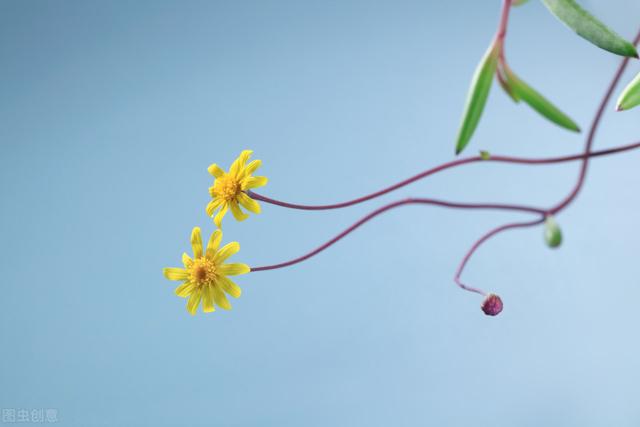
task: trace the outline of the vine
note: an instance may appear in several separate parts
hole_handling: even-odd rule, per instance
[[[542,158],[530,158],[495,155],[482,151],[480,155],[461,158],[433,167],[383,189],[347,201],[321,205],[302,205],[278,200],[254,191],[268,183],[267,177],[253,175],[261,164],[260,160],[249,161],[252,151],[244,150],[227,172],[214,163],[208,170],[215,180],[209,190],[211,199],[205,210],[218,228],[211,236],[205,250],[199,227],[194,228],[191,237],[193,259],[185,253],[182,257],[184,268],[166,268],[163,273],[168,279],[184,282],[175,290],[178,296],[188,298],[187,310],[194,315],[202,302],[203,312],[215,311],[215,306],[226,309],[231,307],[225,295],[239,297],[242,291],[228,276],[285,268],[302,262],[327,249],[372,219],[390,210],[409,205],[429,205],[453,209],[514,211],[532,215],[533,219],[505,224],[488,231],[472,244],[463,257],[454,275],[454,283],[462,289],[485,296],[481,308],[486,315],[495,316],[503,310],[503,302],[498,295],[465,284],[461,278],[467,264],[474,254],[485,242],[504,231],[531,227],[545,224],[545,239],[550,248],[561,245],[562,235],[555,218],[576,199],[584,185],[591,158],[621,153],[640,148],[640,142],[602,150],[593,150],[593,143],[605,110],[613,95],[631,58],[639,57],[635,47],[640,41],[640,31],[632,42],[627,41],[611,30],[572,0],[542,0],[549,10],[560,20],[582,37],[601,48],[623,57],[597,108],[588,130],[583,151],[576,155]],[[316,248],[293,259],[275,264],[251,267],[241,263],[226,263],[227,259],[239,251],[239,244],[234,241],[220,248],[222,220],[229,211],[240,222],[249,216],[243,209],[256,214],[262,212],[258,201],[290,209],[316,211],[346,208],[369,201],[441,172],[477,162],[490,163],[495,162],[534,166],[580,161],[580,169],[576,182],[569,193],[555,205],[544,207],[496,203],[468,203],[428,198],[406,198],[389,203],[370,212],[335,236]],[[580,132],[580,128],[573,120],[516,75],[506,63],[505,46],[509,17],[512,7],[524,4],[528,0],[503,0],[499,21],[495,36],[477,68],[472,79],[455,147],[456,154],[460,154],[468,145],[479,122],[494,79],[515,102],[523,101],[548,120],[570,131]],[[640,105],[640,74],[622,92],[616,105],[618,112]]]

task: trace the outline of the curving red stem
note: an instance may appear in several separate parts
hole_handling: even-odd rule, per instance
[[[556,215],[566,208],[570,203],[574,201],[584,184],[590,158],[594,152],[592,152],[592,148],[596,133],[602,119],[606,106],[610,101],[614,91],[620,80],[629,62],[629,58],[625,57],[622,61],[608,86],[602,99],[592,120],[586,140],[584,152],[581,157],[581,166],[577,181],[572,190],[563,200],[553,207],[548,210],[549,215]],[[508,224],[492,229],[475,242],[465,255],[454,276],[454,281],[464,289],[468,288],[461,282],[460,278],[465,266],[474,253],[481,245],[492,237],[508,229],[529,227],[541,224],[544,220],[544,218],[537,221],[512,223]],[[640,30],[634,39],[634,45],[640,43]]]
[[[438,172],[463,165],[481,161],[486,162],[490,161],[534,165],[549,164],[579,160],[581,164],[577,181],[570,193],[556,205],[549,209],[543,209],[527,206],[490,203],[464,203],[422,198],[409,198],[385,205],[373,211],[322,245],[312,251],[292,260],[277,264],[251,268],[252,272],[282,268],[299,263],[323,251],[378,215],[397,207],[413,204],[421,204],[463,209],[494,209],[509,210],[533,213],[539,215],[538,219],[532,221],[508,223],[490,230],[477,240],[465,254],[454,276],[455,283],[463,289],[483,295],[488,295],[483,290],[466,285],[461,280],[461,276],[467,263],[483,243],[504,231],[519,228],[531,227],[543,223],[547,215],[556,215],[574,201],[584,185],[590,158],[612,154],[639,148],[640,142],[598,151],[592,151],[594,139],[605,110],[621,77],[629,62],[629,58],[624,58],[610,83],[591,123],[582,154],[562,157],[536,159],[505,156],[491,156],[489,160],[478,156],[448,162],[425,171],[391,186],[370,194],[346,202],[324,205],[305,205],[283,202],[252,192],[248,194],[255,199],[268,203],[288,208],[306,210],[326,210],[342,208],[365,202],[393,191]],[[502,61],[504,60],[503,47],[512,0],[504,0],[500,22],[495,43],[500,44]],[[640,31],[634,39],[634,44],[640,43]]]

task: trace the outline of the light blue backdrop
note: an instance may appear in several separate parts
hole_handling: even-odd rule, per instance
[[[489,212],[458,212],[426,207],[407,207],[380,217],[320,256],[289,269],[251,274],[237,279],[245,292],[230,311],[190,317],[161,272],[162,267],[178,265],[194,224],[210,234],[214,226],[204,213],[210,180],[205,168],[213,161],[227,166],[243,148],[253,149],[270,181],[263,194],[298,203],[331,202],[357,196],[453,158],[454,140],[470,76],[492,36],[498,17],[499,1],[290,1],[3,1],[0,5],[0,213],[2,293],[0,300],[0,407],[6,409],[56,408],[60,425],[247,426],[636,426],[640,424],[640,297],[639,152],[595,160],[581,198],[559,218],[566,242],[557,252],[544,247],[541,228],[516,231],[490,241],[469,264],[465,281],[499,293],[507,304],[501,317],[487,318],[479,311],[480,297],[456,289],[451,280],[456,266],[470,244],[489,228],[527,215]],[[254,265],[283,261],[314,247],[369,210],[406,195],[455,199],[552,205],[572,188],[578,164],[530,168],[484,163],[450,171],[373,202],[334,213],[294,212],[269,205],[242,225],[226,219],[224,239],[242,242],[237,260]],[[575,37],[535,1],[514,11],[506,52],[513,69],[586,127],[619,60]],[[516,106],[495,86],[482,122],[468,150],[542,157],[579,152],[583,138],[548,124],[524,105]],[[640,9],[635,0],[582,2],[625,36],[634,36]],[[640,140],[640,111],[614,115],[610,109],[595,146],[604,147]],[[636,62],[625,78],[640,70]]]

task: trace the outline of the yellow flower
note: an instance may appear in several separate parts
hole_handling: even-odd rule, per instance
[[[261,160],[254,160],[247,164],[252,152],[251,150],[244,150],[232,164],[228,173],[215,164],[209,165],[208,172],[215,178],[213,185],[208,189],[212,198],[206,208],[206,213],[213,218],[215,210],[219,210],[213,220],[219,229],[226,213],[230,209],[236,220],[242,221],[250,216],[241,210],[240,205],[247,210],[256,214],[260,213],[261,209],[259,203],[247,195],[246,191],[252,189],[264,186],[269,180],[264,176],[251,176],[261,165]]]
[[[231,242],[219,249],[222,238],[222,232],[218,229],[212,234],[204,253],[203,248],[200,227],[194,227],[191,236],[191,241],[194,258],[190,258],[185,252],[181,257],[185,268],[164,268],[163,273],[166,279],[185,282],[175,289],[176,295],[184,298],[189,297],[187,304],[187,310],[194,316],[201,301],[204,313],[215,311],[214,304],[223,309],[230,309],[231,305],[226,297],[225,292],[235,298],[241,297],[241,288],[226,277],[250,273],[250,266],[240,263],[224,263],[228,258],[239,251],[240,247],[238,242]]]

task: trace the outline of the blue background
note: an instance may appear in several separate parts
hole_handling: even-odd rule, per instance
[[[57,408],[60,425],[249,426],[636,426],[640,424],[640,301],[638,152],[595,160],[580,199],[558,218],[566,239],[555,252],[543,245],[541,228],[509,232],[489,242],[471,261],[463,278],[470,284],[499,293],[507,304],[501,316],[489,319],[479,311],[480,297],[456,289],[451,277],[469,245],[490,227],[530,216],[511,213],[454,211],[427,207],[405,207],[378,218],[326,252],[296,267],[238,277],[244,292],[231,311],[191,317],[160,270],[178,264],[196,224],[208,235],[214,226],[204,213],[211,178],[205,170],[212,161],[227,166],[243,148],[253,149],[270,181],[263,194],[298,203],[329,203],[361,195],[453,158],[454,141],[471,73],[493,35],[499,12],[499,1],[257,1],[3,1],[0,5],[0,213],[2,293],[0,300],[0,408]],[[224,239],[241,241],[242,250],[234,259],[254,265],[284,261],[316,246],[373,208],[408,195],[471,201],[515,202],[548,206],[560,200],[574,185],[577,164],[535,167],[479,164],[449,171],[364,205],[333,212],[297,212],[263,204],[263,213],[241,224],[225,219]],[[586,127],[619,59],[582,41],[558,22],[535,0],[513,11],[506,52],[512,68]],[[547,156],[577,153],[584,138],[549,124],[524,105],[514,105],[495,85],[482,122],[468,150],[528,156]],[[640,8],[634,0],[581,2],[628,38],[634,37]],[[610,107],[595,146],[599,148],[632,142],[640,136],[639,111],[615,115]],[[627,82],[640,68],[635,62],[625,76]]]

